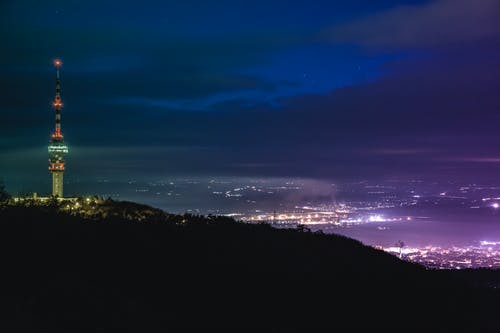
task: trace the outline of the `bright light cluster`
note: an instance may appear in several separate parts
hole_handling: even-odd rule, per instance
[[[399,256],[401,254],[403,259],[410,261],[419,263],[429,268],[450,269],[475,268],[485,267],[490,268],[500,268],[500,241],[481,241],[478,246],[464,246],[442,247],[436,246],[414,247],[399,247],[395,246],[387,247],[376,247]]]
[[[48,148],[49,153],[68,153],[68,147],[65,145],[49,145]]]

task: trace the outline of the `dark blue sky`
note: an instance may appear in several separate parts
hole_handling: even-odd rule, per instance
[[[63,132],[70,149],[67,166],[67,176],[77,180],[101,175],[120,179],[177,175],[294,176],[337,179],[381,177],[495,177],[500,171],[500,3],[496,0],[375,1],[369,0],[331,1],[100,1],[2,1],[0,8],[2,51],[0,55],[1,114],[0,131],[0,176],[15,187],[28,187],[31,180],[48,178],[46,145],[53,126],[54,111],[49,107],[54,91],[53,57],[62,57]]]

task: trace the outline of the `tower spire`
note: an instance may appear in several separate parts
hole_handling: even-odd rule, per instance
[[[61,93],[60,76],[59,70],[62,65],[62,61],[60,59],[56,59],[55,61],[54,59],[54,65],[56,69],[56,90],[55,99],[53,105],[55,109],[56,113],[56,117],[55,136],[60,137],[62,137],[61,128],[61,113],[62,103],[60,93]]]
[[[63,136],[61,130],[61,112],[62,106],[61,95],[60,72],[60,68],[63,62],[59,59],[54,60],[54,65],[56,69],[56,89],[55,98],[53,104],[56,113],[55,124],[55,131],[51,136],[48,149],[50,157],[49,162],[49,169],[52,174],[52,195],[55,197],[63,197],[63,176],[65,169],[65,162],[64,157],[68,152],[68,147],[65,145]]]

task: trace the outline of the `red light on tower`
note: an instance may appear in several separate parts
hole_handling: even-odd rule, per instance
[[[62,61],[59,59],[55,59],[54,62],[54,66],[58,68],[62,66]]]

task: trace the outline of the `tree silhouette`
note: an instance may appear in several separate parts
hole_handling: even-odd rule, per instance
[[[297,224],[296,230],[300,232],[311,232],[311,229],[305,225],[303,224]]]
[[[5,202],[11,198],[10,194],[6,191],[4,182],[2,181],[4,180],[0,180],[0,203],[4,203]]]

